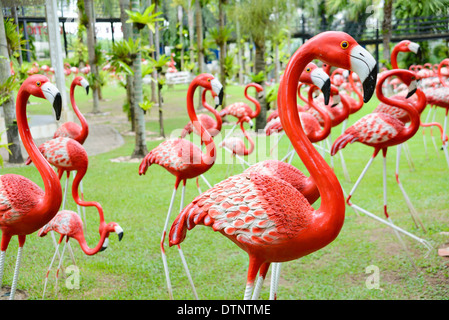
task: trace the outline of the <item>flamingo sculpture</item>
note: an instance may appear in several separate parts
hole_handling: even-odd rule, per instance
[[[89,130],[87,122],[85,118],[79,109],[77,105],[74,97],[74,93],[76,86],[81,86],[86,90],[86,94],[90,93],[89,92],[89,84],[87,80],[80,76],[76,76],[73,80],[71,84],[70,91],[70,99],[72,107],[77,117],[80,122],[81,126],[74,122],[65,122],[58,128],[54,134],[53,138],[62,137],[67,137],[75,140],[83,145],[88,135]]]
[[[331,155],[335,154],[349,143],[358,142],[374,148],[374,152],[349,194],[347,198],[348,205],[393,228],[398,236],[397,231],[405,234],[421,243],[430,250],[431,246],[424,240],[396,226],[392,221],[388,213],[387,208],[386,173],[386,154],[389,147],[401,144],[413,137],[419,128],[420,123],[419,114],[415,107],[411,106],[402,100],[385,97],[382,92],[382,86],[387,78],[394,75],[400,77],[409,88],[408,98],[416,92],[417,96],[417,104],[421,105],[426,103],[426,97],[422,91],[417,88],[417,82],[415,73],[404,69],[396,69],[385,72],[381,75],[376,88],[376,92],[378,99],[386,104],[398,107],[407,111],[411,120],[410,125],[406,127],[404,123],[392,116],[385,113],[372,113],[365,116],[359,120],[345,131],[345,133],[335,140],[331,150]],[[362,208],[352,203],[350,199],[375,158],[382,149],[383,156],[383,171],[384,213],[388,221],[382,219]],[[400,182],[398,172],[396,172],[396,180],[403,192],[406,202],[410,202]],[[412,210],[411,212],[412,216],[415,220],[419,219]],[[397,155],[399,159],[400,154],[398,151]]]
[[[32,234],[51,220],[57,214],[62,198],[62,191],[56,174],[38,150],[31,135],[26,114],[27,101],[31,95],[48,100],[53,105],[57,121],[60,117],[62,105],[60,93],[56,87],[50,83],[48,78],[42,75],[32,75],[25,80],[19,89],[16,104],[17,123],[20,136],[26,150],[36,165],[44,184],[44,191],[33,182],[22,176],[13,174],[0,175],[0,227],[2,234],[0,249],[0,287],[2,283],[6,251],[12,236],[18,236],[19,246],[11,290],[10,299],[14,299],[16,290],[23,249],[27,235]]]
[[[185,239],[187,231],[199,224],[210,226],[231,240],[249,254],[249,265],[244,299],[250,299],[257,273],[261,276],[267,273],[270,263],[288,261],[300,258],[324,247],[333,241],[338,235],[344,222],[345,212],[344,197],[338,180],[332,170],[307,138],[302,129],[297,109],[296,95],[299,78],[307,63],[316,58],[336,66],[353,70],[358,73],[364,85],[365,101],[368,101],[374,91],[376,74],[376,60],[347,33],[330,31],[321,33],[310,39],[296,51],[288,63],[279,87],[278,100],[279,112],[283,127],[299,156],[314,180],[322,198],[320,209],[314,210],[305,197],[290,184],[275,177],[254,172],[250,174],[244,173],[231,177],[217,184],[211,189],[199,196],[181,212],[172,225],[169,236],[170,245],[178,245]],[[258,298],[258,292],[254,292],[253,298]]]
[[[244,94],[247,99],[255,105],[255,110],[251,109],[248,104],[241,102],[237,102],[230,105],[226,107],[220,112],[220,116],[223,117],[230,115],[240,120],[242,117],[247,116],[253,119],[257,117],[260,114],[261,108],[260,104],[258,100],[248,95],[248,90],[250,87],[254,87],[259,95],[264,90],[262,86],[256,83],[250,83],[245,86]],[[239,123],[238,121],[232,128],[226,135],[226,136],[223,140],[229,137],[233,132]]]
[[[76,76],[73,80],[71,84],[70,91],[70,99],[72,107],[77,117],[80,122],[81,126],[74,122],[69,121],[64,123],[58,128],[54,134],[53,138],[63,137],[67,137],[73,139],[77,141],[81,144],[83,144],[87,138],[89,131],[88,123],[78,107],[75,100],[74,94],[76,86],[81,86],[86,90],[86,94],[90,93],[89,92],[89,85],[88,81],[84,78],[80,76]],[[63,203],[65,206],[68,186],[68,179],[66,179],[66,183],[64,191],[63,199]],[[83,198],[83,185],[81,180],[80,189]],[[83,213],[85,218],[85,212],[83,206]]]
[[[198,115],[198,119],[200,122],[202,127],[204,127],[211,137],[214,137],[220,133],[222,126],[222,119],[220,115],[217,110],[208,104],[206,99],[206,95],[209,90],[203,90],[202,95],[202,104],[204,108],[213,114],[215,118],[215,121],[211,116],[202,113]],[[189,122],[184,128],[181,134],[181,138],[185,138],[185,136],[194,132],[196,134],[200,133],[195,130],[195,128],[190,120]]]
[[[249,136],[244,127],[244,123],[249,123],[252,129],[253,124],[251,119],[247,116],[241,118],[238,122],[240,123],[240,127],[245,139],[249,142],[249,148],[246,147],[245,142],[241,138],[237,137],[231,137],[227,138],[220,143],[219,147],[223,148],[230,152],[233,158],[236,157],[240,160],[243,167],[245,170],[244,164],[250,167],[250,164],[241,157],[243,156],[247,156],[254,151],[254,143],[253,139]],[[227,171],[226,177],[228,173]],[[228,166],[229,169],[229,163]]]
[[[172,290],[164,245],[166,234],[174,200],[176,195],[179,184],[183,182],[181,201],[181,209],[183,206],[183,202],[185,190],[185,186],[188,179],[195,178],[209,170],[214,164],[216,157],[216,147],[212,138],[198,120],[195,110],[193,100],[195,90],[199,86],[212,91],[217,108],[222,103],[223,93],[223,88],[220,82],[211,75],[206,73],[203,73],[194,78],[189,86],[187,94],[187,108],[188,114],[196,130],[200,133],[201,143],[205,145],[206,151],[205,155],[197,146],[186,140],[179,138],[167,140],[162,143],[147,154],[142,161],[139,167],[139,175],[145,174],[149,166],[153,164],[157,164],[163,167],[176,177],[175,184],[167,215],[160,243],[161,247],[161,252],[166,278],[169,296],[173,299]],[[188,277],[196,297],[197,295],[180,246],[177,247],[182,260]]]
[[[437,88],[428,88],[424,91],[427,98],[427,102],[432,106],[435,106],[435,112],[434,110],[433,121],[434,121],[437,108],[436,107],[445,108],[445,115],[443,127],[443,137],[446,137],[447,131],[447,126],[449,111],[449,105],[448,101],[449,93],[449,85],[444,81],[442,70],[443,66],[449,64],[449,57],[440,62],[438,69],[438,76],[443,87]],[[443,141],[443,151],[445,152],[446,160],[449,167],[448,141]],[[429,117],[430,110],[428,115]]]
[[[325,104],[329,103],[331,88],[329,77],[322,69],[317,67],[317,65],[311,62],[306,67],[300,77],[300,83],[298,87],[298,95],[304,102],[308,103],[307,107],[298,106],[298,110],[303,128],[310,141],[313,142],[321,141],[329,135],[331,128],[331,120],[326,110],[314,102],[313,94],[317,88],[323,92]],[[274,132],[279,132],[283,130],[282,125],[279,118],[277,117],[268,122],[265,128],[266,135],[270,135]],[[321,129],[317,119],[307,112],[306,112],[310,107],[315,108],[318,113],[322,116],[323,122],[323,128]],[[303,84],[313,86],[309,89],[308,100],[303,97],[300,92],[300,89]],[[293,149],[290,154],[289,151],[282,161],[290,157],[290,161],[295,153]],[[276,144],[277,146],[284,134],[283,132]]]
[[[123,236],[123,229],[115,222],[108,223],[104,229],[102,230],[98,244],[93,248],[89,248],[84,237],[83,226],[82,220],[80,218],[77,213],[69,210],[62,210],[57,213],[51,221],[39,230],[38,235],[40,237],[46,236],[50,231],[54,231],[60,234],[60,238],[56,247],[56,249],[46,274],[43,293],[43,298],[44,298],[48,280],[48,277],[55,259],[59,251],[59,247],[65,237],[66,241],[63,248],[56,274],[56,292],[57,290],[58,277],[65,250],[70,238],[75,239],[79,243],[82,250],[86,255],[94,255],[101,251],[104,251],[108,245],[108,238],[110,233],[113,232],[117,233],[120,242]]]
[[[66,172],[68,181],[71,171],[77,171],[72,183],[72,196],[76,204],[82,207],[86,207],[95,206],[98,212],[100,219],[100,227],[99,232],[101,234],[106,225],[104,219],[103,210],[100,203],[91,201],[84,201],[81,197],[80,199],[79,190],[80,184],[88,169],[88,156],[84,147],[77,141],[73,139],[64,137],[58,137],[45,142],[39,146],[39,150],[41,153],[49,163],[58,169],[58,178],[61,179],[62,175]],[[29,158],[26,162],[27,165],[31,163],[32,158]],[[63,203],[63,208],[65,208],[65,203]]]

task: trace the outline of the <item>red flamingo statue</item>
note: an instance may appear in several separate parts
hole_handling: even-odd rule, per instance
[[[257,117],[260,114],[261,108],[260,104],[258,100],[248,95],[248,90],[250,87],[254,87],[259,95],[264,90],[262,86],[256,83],[250,83],[245,86],[244,94],[247,99],[255,105],[255,110],[251,109],[248,104],[241,102],[237,102],[230,105],[226,107],[220,112],[220,116],[223,117],[230,115],[240,120],[242,117],[247,116],[253,119]],[[229,137],[235,129],[239,123],[238,121],[232,128],[229,132],[227,132],[226,136],[223,140]]]
[[[189,117],[197,131],[200,132],[201,143],[205,145],[206,153],[204,154],[199,147],[184,139],[178,138],[165,141],[148,153],[142,161],[139,167],[139,175],[145,174],[149,166],[156,164],[163,167],[176,177],[175,184],[165,223],[160,243],[161,249],[161,253],[166,277],[169,296],[173,299],[172,289],[168,269],[164,243],[174,200],[176,195],[179,184],[183,181],[181,201],[181,209],[183,204],[186,183],[188,179],[192,179],[197,177],[209,170],[214,164],[216,157],[216,147],[212,138],[198,120],[195,110],[193,101],[194,93],[197,87],[201,86],[205,89],[211,90],[217,107],[222,104],[223,92],[223,88],[220,82],[211,75],[206,73],[203,73],[194,78],[189,86],[187,94],[187,109]],[[180,246],[177,247],[182,260],[188,277],[196,298],[197,295]]]
[[[331,120],[326,110],[314,102],[313,94],[318,87],[323,92],[325,104],[329,103],[331,89],[329,77],[322,69],[317,67],[317,65],[311,62],[307,66],[300,77],[300,83],[298,86],[298,95],[304,102],[308,103],[307,107],[298,107],[298,110],[303,128],[310,141],[313,143],[324,139],[329,135],[331,128]],[[282,125],[279,118],[275,118],[266,124],[265,130],[266,135],[270,135],[274,132],[279,132],[283,130]],[[321,129],[317,119],[307,112],[306,112],[310,107],[315,108],[324,120],[323,121],[323,129]],[[306,84],[312,86],[309,90],[308,101],[302,96],[300,91],[302,84]],[[294,151],[293,149],[290,154],[288,151],[287,154],[282,160],[283,161],[289,157],[291,161]],[[284,134],[283,132],[278,139],[276,146],[284,135]]]
[[[39,230],[38,235],[40,237],[46,236],[50,231],[54,231],[60,234],[60,238],[56,247],[56,249],[46,274],[43,293],[43,298],[44,298],[48,280],[48,277],[55,259],[59,251],[59,247],[65,237],[66,241],[63,248],[56,274],[56,293],[57,291],[57,287],[59,271],[63,260],[65,249],[71,237],[79,243],[82,250],[86,255],[94,255],[101,251],[104,251],[108,245],[108,238],[110,233],[113,232],[117,233],[120,242],[123,236],[123,229],[115,222],[108,223],[104,229],[102,230],[98,244],[93,248],[89,248],[84,237],[83,226],[82,220],[80,218],[77,213],[69,210],[62,210],[57,213],[51,221]]]
[[[206,114],[199,114],[198,119],[200,122],[202,127],[204,127],[211,137],[214,137],[220,133],[222,126],[222,119],[220,115],[217,110],[208,104],[206,99],[206,95],[209,90],[203,90],[202,95],[202,104],[204,108],[213,114],[215,118],[215,120],[210,116]],[[198,134],[190,120],[189,122],[184,128],[181,134],[181,138],[185,138],[185,136],[194,132]]]
[[[34,162],[42,178],[44,185],[44,191],[33,182],[22,176],[13,174],[0,175],[0,227],[2,234],[0,249],[0,287],[2,283],[6,251],[12,236],[18,236],[19,246],[11,290],[10,299],[13,300],[16,293],[18,277],[26,236],[32,234],[51,220],[59,210],[62,198],[62,191],[56,174],[41,154],[33,141],[28,124],[26,112],[27,102],[30,95],[45,99],[52,103],[58,121],[60,117],[62,105],[60,93],[56,87],[50,83],[48,78],[42,75],[32,75],[25,80],[18,91],[16,106],[17,125],[21,139],[27,152]]]
[[[299,156],[315,181],[322,198],[320,207],[316,210],[308,203],[306,198],[290,184],[273,176],[254,173],[243,173],[229,178],[217,184],[211,189],[199,196],[181,212],[172,225],[169,236],[170,245],[179,245],[185,238],[186,232],[199,224],[210,226],[221,233],[249,254],[249,265],[244,299],[249,299],[252,293],[256,276],[266,274],[270,263],[289,261],[300,258],[324,247],[333,241],[338,235],[344,222],[345,212],[344,197],[338,180],[332,170],[309,141],[302,129],[297,109],[296,95],[299,78],[307,63],[316,58],[336,66],[353,70],[358,73],[364,85],[365,101],[369,100],[375,88],[376,64],[374,58],[349,35],[342,32],[324,32],[310,39],[294,53],[287,66],[280,84],[278,96],[278,107],[283,127]]]
[[[81,86],[86,90],[86,94],[90,93],[89,92],[89,84],[86,79],[80,76],[76,76],[73,80],[71,84],[70,91],[70,99],[72,107],[77,117],[80,122],[81,126],[74,122],[69,121],[64,123],[58,128],[54,134],[53,138],[62,137],[67,137],[75,140],[83,145],[88,135],[89,130],[87,122],[85,118],[79,109],[77,105],[75,100],[74,93],[76,86]]]
[[[438,76],[443,87],[437,88],[428,88],[424,90],[424,92],[427,98],[427,103],[435,107],[433,118],[433,123],[435,120],[435,116],[437,107],[444,108],[445,110],[445,115],[443,127],[443,137],[446,137],[447,131],[447,126],[449,111],[449,86],[446,82],[443,77],[442,69],[444,65],[449,65],[449,57],[440,62],[438,69]],[[443,141],[443,151],[445,152],[446,160],[449,167],[448,141]],[[430,110],[428,115],[429,117]]]
[[[387,210],[386,173],[386,156],[388,147],[400,145],[414,136],[418,129],[420,124],[419,114],[415,108],[402,100],[385,97],[382,92],[382,86],[388,77],[395,75],[399,77],[409,88],[408,98],[416,92],[417,96],[417,104],[421,105],[426,103],[426,97],[422,91],[417,88],[416,73],[403,69],[396,69],[385,72],[381,75],[376,88],[376,92],[378,99],[386,104],[399,107],[407,111],[411,120],[410,125],[406,127],[404,123],[392,116],[385,113],[372,113],[365,116],[359,120],[345,131],[333,144],[331,151],[333,155],[343,148],[349,143],[358,142],[374,148],[374,152],[368,163],[364,169],[347,197],[347,201],[348,205],[393,228],[398,236],[400,232],[420,242],[430,250],[431,246],[428,242],[398,227],[392,222]],[[381,150],[383,154],[383,171],[384,211],[387,221],[382,219],[362,208],[352,203],[351,198],[374,159]],[[396,180],[400,187],[408,204],[409,200],[400,182],[398,172],[396,172]],[[413,210],[410,210],[412,216],[415,221],[419,221],[423,229],[422,224]],[[398,151],[398,158],[400,154]]]

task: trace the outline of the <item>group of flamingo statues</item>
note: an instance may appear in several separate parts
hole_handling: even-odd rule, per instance
[[[258,96],[264,94],[264,87],[252,82],[245,87],[244,96],[255,105],[255,111],[247,103],[237,102],[217,111],[222,104],[224,93],[222,84],[212,74],[202,73],[193,79],[187,90],[186,105],[189,122],[178,137],[166,140],[150,151],[139,164],[138,175],[144,175],[154,163],[164,168],[175,177],[173,190],[159,244],[169,299],[174,298],[167,260],[166,244],[177,247],[186,274],[196,300],[198,294],[181,246],[189,231],[198,225],[207,226],[220,233],[248,254],[249,262],[243,299],[259,299],[270,265],[272,269],[270,299],[276,299],[282,263],[299,259],[327,246],[337,238],[344,224],[346,205],[392,228],[401,241],[400,233],[417,240],[430,250],[432,246],[426,241],[394,224],[387,209],[386,170],[386,155],[389,147],[397,146],[396,179],[416,224],[424,227],[402,185],[398,173],[401,146],[415,136],[420,127],[438,126],[446,156],[448,141],[446,134],[448,110],[447,89],[441,70],[449,60],[444,60],[437,68],[442,88],[421,89],[417,82],[436,70],[426,69],[426,73],[398,68],[397,52],[419,52],[419,45],[408,40],[400,42],[393,50],[391,60],[393,68],[377,74],[377,63],[370,53],[345,32],[327,31],[312,37],[291,56],[280,82],[277,98],[277,110],[269,115],[265,135],[279,134],[288,137],[292,151],[281,159],[273,159],[251,164],[243,159],[254,151],[256,144],[244,127],[260,114],[261,106],[257,99],[248,94],[248,88],[254,87]],[[74,91],[76,86],[83,86],[88,94],[88,82],[77,75],[71,83],[70,94],[71,103],[81,125],[71,122],[61,125],[52,139],[37,147],[32,140],[26,116],[27,101],[30,95],[46,99],[53,105],[57,121],[61,114],[61,95],[46,76],[35,74],[28,77],[18,92],[16,113],[19,132],[29,157],[27,164],[34,164],[42,177],[44,190],[23,176],[9,174],[0,176],[0,227],[2,234],[0,257],[0,287],[2,282],[6,251],[12,236],[18,236],[19,246],[10,297],[14,298],[26,236],[38,231],[39,238],[56,231],[60,236],[45,277],[43,297],[45,295],[49,273],[59,253],[60,244],[65,240],[56,275],[57,279],[66,247],[70,250],[69,238],[76,239],[85,255],[93,255],[107,248],[109,234],[115,231],[122,240],[123,230],[117,222],[106,223],[102,206],[97,201],[85,201],[83,191],[79,190],[88,168],[88,156],[83,144],[88,136],[88,124],[76,105]],[[350,192],[346,195],[334,170],[332,157],[355,141],[374,148],[374,152]],[[383,204],[386,221],[353,202],[353,195],[380,150],[383,156]],[[199,188],[198,180],[215,165],[218,146],[242,161],[243,172],[227,177],[204,192]],[[85,227],[79,213],[66,209],[68,183],[71,171],[76,172],[71,189],[73,198],[78,207],[96,207],[99,215],[99,242],[94,248],[89,248],[84,237]],[[446,111],[444,124],[421,122],[420,116],[427,104],[443,107]],[[376,109],[346,128],[347,121],[375,94],[381,103]],[[189,179],[196,179],[200,194],[184,207],[186,186]],[[202,87],[202,104],[214,118],[206,114],[197,115],[194,104],[194,93]],[[236,122],[218,145],[216,141],[223,129],[223,117],[235,118]],[[170,226],[170,220],[177,192],[182,183],[180,211]],[[291,164],[296,153],[307,170],[307,175]],[[186,138],[190,133],[200,136],[200,147]],[[331,133],[338,126],[343,126],[342,132],[332,142]],[[383,91],[387,85],[398,91],[388,98]],[[206,102],[208,92],[214,97],[215,109]],[[248,145],[240,138],[231,136],[238,127]],[[63,195],[60,181],[65,171],[67,177]],[[309,86],[306,99],[300,94],[303,85]],[[345,179],[350,180],[344,160],[341,156]],[[298,105],[298,95],[307,105]],[[329,165],[325,158],[326,151],[331,157]],[[321,69],[313,60],[320,60],[323,64]],[[320,202],[318,209],[312,206],[319,198]]]
[[[58,248],[65,237],[66,241],[61,255],[58,270],[61,266],[63,255],[69,239],[73,238],[78,241],[83,252],[88,255],[94,255],[107,247],[109,234],[113,232],[117,233],[120,241],[123,236],[123,230],[116,222],[106,223],[101,205],[96,202],[87,202],[80,199],[78,190],[80,182],[87,170],[87,154],[82,145],[86,139],[88,134],[87,123],[77,107],[74,98],[74,86],[83,86],[88,93],[88,83],[83,77],[76,77],[71,84],[71,99],[72,105],[81,123],[81,127],[75,123],[65,123],[55,134],[53,139],[37,147],[31,135],[26,114],[27,103],[30,95],[45,99],[51,102],[55,111],[56,120],[59,120],[61,115],[61,96],[59,91],[45,75],[34,74],[30,76],[24,81],[19,90],[16,103],[16,114],[19,133],[29,157],[27,164],[33,163],[39,172],[44,183],[44,190],[28,179],[20,175],[8,174],[0,176],[0,227],[2,234],[0,257],[0,286],[3,279],[6,252],[12,236],[18,236],[19,246],[9,299],[14,299],[17,288],[18,278],[26,236],[38,231],[38,235],[42,237],[53,231],[61,235],[45,278],[44,295],[50,270],[55,258],[59,253]],[[100,240],[94,248],[89,248],[85,241],[83,224],[77,213],[69,210],[60,210],[63,198],[60,180],[65,170],[69,176],[71,170],[76,170],[77,174],[73,182],[72,194],[76,203],[83,206],[93,206],[97,207],[100,218],[99,228]],[[50,166],[55,166],[58,170],[58,175]]]

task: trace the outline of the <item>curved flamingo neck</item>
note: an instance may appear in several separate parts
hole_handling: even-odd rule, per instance
[[[77,204],[84,207],[88,207],[92,206],[96,207],[99,214],[100,226],[100,233],[105,225],[105,222],[104,215],[102,207],[98,202],[92,201],[85,201],[80,198],[78,190],[79,190],[79,186],[86,172],[85,168],[84,170],[78,170],[73,180],[72,187],[72,196],[76,204]]]
[[[21,87],[19,90],[16,103],[16,114],[18,130],[24,146],[30,158],[35,165],[43,180],[44,186],[44,196],[39,203],[34,209],[34,212],[43,215],[42,220],[46,219],[51,220],[58,211],[62,200],[62,192],[60,183],[57,175],[43,156],[35,144],[31,135],[26,113],[26,107],[30,94]]]
[[[213,114],[216,120],[216,125],[214,129],[218,131],[221,131],[222,125],[222,119],[218,111],[207,103],[206,98],[206,94],[208,90],[203,90],[202,95],[202,105],[209,111]]]
[[[70,99],[72,107],[79,120],[81,124],[82,129],[80,135],[74,140],[76,140],[82,144],[84,143],[88,135],[88,125],[86,120],[82,113],[80,111],[76,104],[74,96],[74,91],[76,86],[75,82],[72,82],[70,89]]]
[[[209,168],[214,164],[216,157],[216,147],[214,142],[210,134],[205,129],[198,120],[194,106],[194,102],[193,101],[194,97],[194,93],[196,89],[199,85],[199,81],[195,78],[191,83],[188,88],[187,95],[187,109],[189,117],[193,125],[200,134],[201,139],[201,143],[205,145],[206,149],[206,154],[202,156],[202,160],[205,165]]]
[[[253,85],[249,84],[245,87],[244,96],[250,101],[255,104],[256,109],[252,113],[250,116],[251,118],[255,118],[259,115],[261,111],[261,107],[259,101],[251,96],[248,95],[248,88],[250,87],[254,87]]]
[[[345,215],[345,205],[344,196],[338,179],[333,171],[307,138],[302,128],[296,106],[296,91],[299,78],[306,65],[317,56],[313,53],[313,46],[317,44],[312,39],[307,42],[298,50],[294,54],[290,60],[286,68],[279,88],[278,97],[279,112],[282,125],[293,146],[316,184],[322,199],[319,209],[315,211],[316,218],[322,220],[321,226],[327,228],[325,233],[322,233],[320,239],[321,244],[316,245],[321,248],[323,243],[328,243],[334,239],[338,234],[343,224]]]
[[[415,107],[412,106],[404,100],[398,100],[393,98],[385,97],[382,91],[382,86],[388,77],[389,76],[383,76],[378,82],[376,89],[376,94],[379,100],[384,103],[388,105],[394,106],[404,110],[408,113],[410,120],[410,125],[406,128],[405,128],[401,137],[409,139],[418,131],[420,124],[420,115],[417,110],[418,108],[424,109],[422,104],[426,105],[426,97],[424,93],[419,89],[415,90],[418,97]]]
[[[307,104],[310,102],[303,96],[301,92],[301,88],[304,84],[305,83],[301,83],[298,85],[297,94],[298,92],[298,97],[304,102]],[[309,87],[309,93],[310,91],[311,87],[310,89]]]
[[[400,51],[399,46],[395,46],[392,51],[391,54],[390,58],[391,62],[392,69],[399,69],[397,61],[397,57],[399,52],[401,52],[401,49]]]
[[[441,72],[442,66],[446,64],[444,63],[449,61],[445,61],[446,59],[444,60],[439,64],[438,69],[438,77],[442,86],[447,87],[449,87],[449,86],[445,81]]]
[[[72,238],[74,238],[78,241],[83,252],[87,255],[93,255],[99,252],[102,248],[103,244],[105,240],[109,233],[105,230],[103,230],[100,235],[100,237],[99,241],[95,247],[94,248],[90,248],[87,243],[86,241],[83,233],[78,234],[80,235],[76,235]]]
[[[355,83],[352,74],[353,76],[352,70],[349,74],[349,80],[351,87],[357,96],[358,97],[358,101],[357,105],[352,109],[353,113],[361,109],[364,103],[363,100],[363,96],[361,92]]]
[[[311,86],[309,90],[308,95],[308,104],[314,109],[318,112],[324,121],[324,125],[320,131],[318,132],[314,132],[309,136],[308,137],[311,142],[316,142],[321,141],[328,137],[331,131],[332,123],[331,119],[326,109],[325,109],[314,101],[313,95],[314,91],[318,89],[319,88],[315,86]]]
[[[249,149],[248,150],[245,146],[244,150],[243,155],[248,155],[252,153],[254,149],[254,142],[250,136],[249,136],[244,128],[244,121],[241,121],[240,126],[242,131],[244,135],[244,136],[250,145]]]

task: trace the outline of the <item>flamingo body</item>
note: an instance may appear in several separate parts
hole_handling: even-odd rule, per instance
[[[282,262],[299,258],[307,254],[299,247],[293,250],[287,250],[293,240],[301,234],[306,240],[309,235],[306,230],[313,220],[313,209],[305,197],[290,184],[273,176],[252,173],[243,173],[226,179],[193,200],[191,204],[187,206],[174,222],[170,231],[170,245],[180,244],[184,239],[187,231],[200,224],[212,227],[214,231],[219,231],[248,253],[256,253],[263,262],[270,261]],[[281,211],[280,203],[284,204]],[[274,251],[273,246],[279,249]]]

